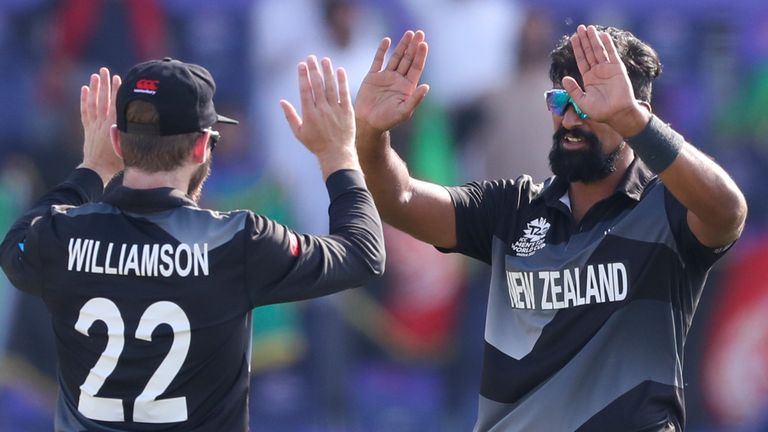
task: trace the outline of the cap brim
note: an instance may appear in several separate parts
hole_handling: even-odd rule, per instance
[[[217,114],[217,123],[240,124],[239,123],[239,121],[220,115]]]

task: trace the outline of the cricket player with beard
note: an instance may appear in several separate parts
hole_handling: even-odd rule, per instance
[[[357,149],[366,180],[384,221],[443,251],[461,253],[486,263],[492,267],[476,431],[681,431],[686,423],[682,373],[684,342],[709,270],[738,238],[744,226],[747,208],[743,194],[724,170],[651,112],[651,88],[662,67],[653,48],[621,29],[579,25],[574,35],[564,37],[552,52],[550,74],[553,87],[544,98],[552,116],[554,135],[549,159],[554,176],[539,184],[526,175],[511,179],[472,182],[458,187],[445,187],[414,179],[389,142],[389,130],[407,120],[430,89],[420,82],[429,49],[423,32],[406,32],[385,65],[390,39],[384,38],[356,98]]]

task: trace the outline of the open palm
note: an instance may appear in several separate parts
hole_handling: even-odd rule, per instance
[[[384,67],[384,57],[390,45],[390,40],[386,37],[380,44],[373,61],[371,68],[362,83],[357,95],[355,105],[355,114],[359,126],[368,127],[382,132],[390,129],[411,117],[416,107],[429,90],[427,84],[417,85],[423,71],[428,49],[423,32],[408,31],[403,36],[386,66]]]
[[[335,77],[331,60],[327,58],[322,59],[322,71],[315,55],[310,55],[306,62],[299,63],[298,76],[302,117],[290,102],[284,100],[280,102],[287,120],[295,136],[314,154],[320,158],[336,156],[343,153],[354,153],[355,127],[351,99],[348,88],[347,74],[343,68],[338,68]]]
[[[110,75],[108,68],[102,67],[99,72],[91,75],[89,85],[81,87],[80,101],[81,121],[84,129],[83,162],[81,166],[92,169],[100,175],[105,185],[114,174],[123,169],[123,160],[114,152],[109,132],[115,123],[116,115],[115,101],[117,92],[121,84],[121,78],[117,75]]]
[[[582,76],[584,89],[582,89],[574,78],[569,76],[563,79],[563,85],[579,107],[595,121],[610,122],[612,118],[626,110],[633,108],[636,103],[632,86],[625,67],[610,36],[604,32],[598,32],[594,26],[587,27],[580,25],[571,40],[577,65]]]

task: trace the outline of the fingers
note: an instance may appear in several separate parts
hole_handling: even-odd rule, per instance
[[[291,103],[285,100],[280,100],[280,104],[282,109],[291,129],[296,137],[298,138],[299,136],[302,124],[302,119],[298,114],[296,110]]]
[[[410,30],[406,31],[396,47],[394,52],[388,63],[386,68],[393,71],[397,70],[400,63],[407,49],[411,42],[414,37],[414,32]]]
[[[591,25],[587,27],[583,25],[579,25],[575,34],[571,38],[572,45],[577,65],[582,76],[591,68],[601,63],[618,63],[618,55],[612,40],[609,35],[605,32],[598,31],[595,26]]]
[[[421,102],[424,98],[429,90],[429,85],[423,84],[417,87],[414,91],[412,95],[405,101],[406,108],[406,112],[412,113]]]
[[[576,33],[570,38],[574,55],[577,65],[579,71],[582,77],[589,71],[590,67],[588,62],[583,48],[581,42],[580,36]]]
[[[334,76],[333,68],[331,59],[326,57],[321,60],[321,66],[318,65],[317,59],[314,55],[310,55],[305,63],[300,63],[300,89],[303,114],[306,116],[306,110],[311,106],[316,106],[322,104],[326,104],[330,106],[336,106],[347,101],[351,104],[351,97],[349,93],[347,77],[342,68],[339,68],[343,75]],[[342,96],[341,92],[345,92]]]
[[[89,87],[85,85],[81,87],[80,98],[80,106],[81,120],[84,126],[89,119],[88,116],[88,103],[90,90]]]
[[[579,42],[581,46],[589,67],[592,67],[598,63],[592,46],[590,42],[587,28],[583,25],[579,25],[577,29],[577,34],[579,38]]]
[[[311,90],[315,104],[318,105],[322,103],[326,100],[323,94],[325,86],[324,85],[323,80],[316,57],[313,54],[308,57],[307,63],[309,74],[309,78],[312,89]]]
[[[348,79],[346,73],[344,69],[340,67],[336,72],[338,81],[339,97],[340,103],[343,109],[349,111],[353,109],[351,97],[349,90]]]
[[[306,63],[303,62],[298,64],[298,71],[299,89],[302,112],[304,112],[314,105],[314,99],[312,93],[312,89],[309,78],[308,71],[308,67]]]
[[[590,42],[587,28],[584,25],[580,25],[577,29],[577,33],[579,37],[580,44],[583,50],[586,59],[589,66],[594,66],[597,62],[594,51]]]
[[[608,62],[608,55],[604,46],[599,36],[596,28],[591,24],[587,29],[587,34],[589,42],[589,45],[595,57],[596,64]]]
[[[115,103],[117,92],[122,82],[120,77],[116,75],[111,76],[108,68],[102,66],[97,74],[92,74],[90,77],[89,85],[81,87],[80,102],[80,107],[81,119],[84,125],[88,122],[105,119],[114,121],[115,117]]]
[[[415,55],[414,60],[410,68],[407,72],[406,77],[410,82],[414,83],[418,83],[423,73],[426,62],[428,51],[428,47],[427,43],[422,41],[418,44]]]
[[[110,72],[105,66],[99,69],[99,77],[100,87],[97,98],[97,115],[100,119],[106,117],[109,110],[111,91]]]
[[[122,83],[120,76],[116,75],[112,75],[111,95],[111,99],[109,104],[107,116],[114,122],[116,117],[116,99],[117,93]]]
[[[325,96],[328,103],[332,106],[339,102],[339,98],[336,86],[336,82],[333,71],[332,64],[330,59],[326,57],[322,59],[321,63],[322,65],[323,79],[325,87]]]
[[[415,33],[413,38],[409,44],[397,68],[397,72],[402,75],[406,75],[417,53],[418,47],[420,43],[424,41],[425,36],[423,31],[420,30]]]
[[[386,70],[394,71],[404,76],[410,81],[414,83],[418,82],[423,72],[428,51],[428,46],[425,41],[425,35],[423,31],[419,30],[415,32],[409,30],[406,31],[396,47],[386,66]],[[369,73],[381,72],[386,53],[391,43],[390,38],[384,38],[380,44],[374,57]]]
[[[600,32],[599,36],[603,43],[606,49],[608,57],[610,63],[620,63],[618,51],[611,37],[608,33],[604,32]]]
[[[581,88],[576,80],[572,77],[566,75],[561,82],[563,87],[568,93],[577,105],[579,105],[585,96],[584,92]]]
[[[100,77],[96,74],[92,74],[90,78],[87,105],[87,120],[91,121],[96,118],[97,112],[97,99],[99,94],[100,86]]]
[[[386,36],[381,42],[374,57],[371,67],[369,72],[377,72],[381,71],[386,53],[389,48],[391,44],[391,40]]]

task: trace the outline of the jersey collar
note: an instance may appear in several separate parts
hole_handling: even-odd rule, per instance
[[[658,177],[636,156],[629,166],[624,176],[617,186],[614,195],[618,194],[622,194],[635,201],[639,201],[648,185]],[[538,199],[543,199],[547,205],[554,206],[559,202],[561,197],[568,192],[569,183],[559,177],[555,176],[548,179],[544,182],[543,189]]]
[[[107,191],[102,200],[105,202],[121,209],[141,213],[149,213],[162,211],[184,206],[190,206],[197,207],[197,204],[184,193],[176,189],[167,187],[150,189],[133,189],[121,185]]]

